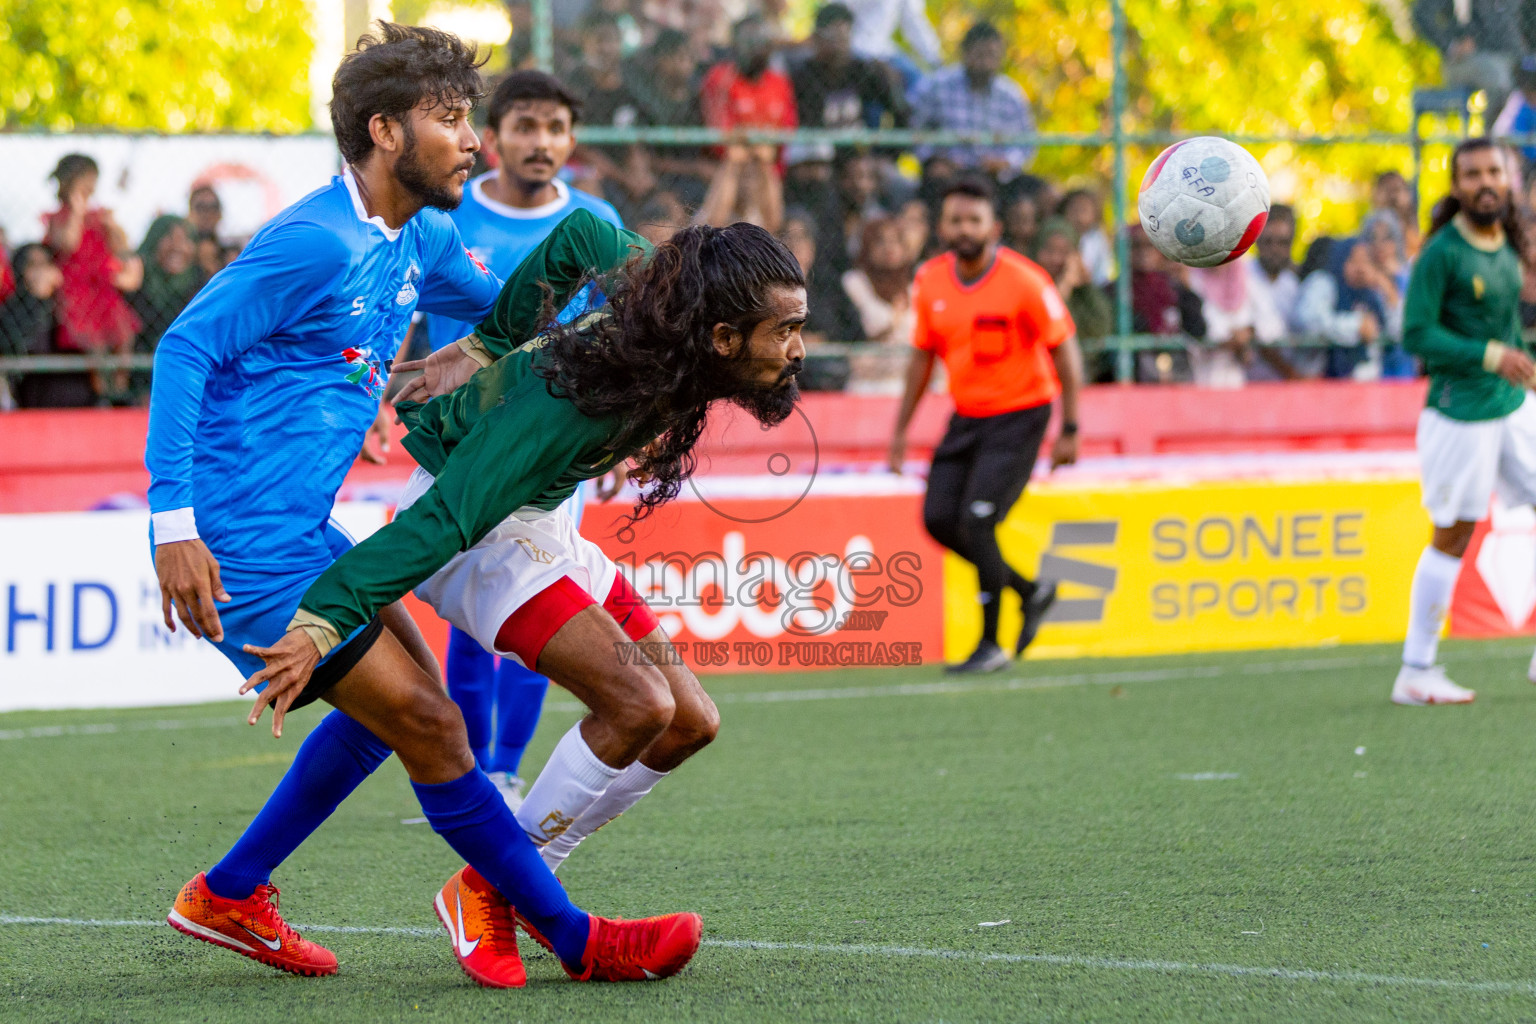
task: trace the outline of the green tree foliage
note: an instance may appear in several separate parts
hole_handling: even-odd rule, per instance
[[[313,45],[307,30],[310,18],[305,0],[0,0],[0,127],[57,130],[100,128],[178,132],[227,130],[293,132],[310,127],[308,67]]]
[[[1438,57],[1430,46],[1407,37],[1404,0],[1392,5],[1363,0],[1126,0],[1127,131],[1262,135],[1404,132],[1410,127],[1412,89],[1438,81]],[[1009,41],[1010,71],[1024,85],[1036,109],[1041,132],[1109,132],[1111,128],[1111,12],[1108,0],[942,0],[929,6],[947,42],[954,45],[975,16],[991,17]],[[1408,146],[1296,146],[1283,144],[1252,147],[1269,174],[1276,201],[1295,202],[1306,233],[1349,231],[1357,223],[1374,173],[1389,168],[1412,171]],[[1043,149],[1035,169],[1058,180],[1109,182],[1113,153],[1105,148]],[[1128,151],[1127,164],[1131,198],[1156,148]]]

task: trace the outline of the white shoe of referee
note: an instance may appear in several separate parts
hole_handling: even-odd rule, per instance
[[[1415,706],[1468,703],[1475,699],[1476,691],[1456,685],[1447,677],[1443,666],[1436,665],[1425,668],[1403,665],[1394,684],[1391,699],[1395,704]]]

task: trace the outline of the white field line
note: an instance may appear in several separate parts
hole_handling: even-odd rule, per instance
[[[1010,692],[1082,686],[1148,683],[1219,678],[1226,676],[1263,676],[1286,672],[1313,673],[1372,667],[1396,667],[1397,655],[1384,654],[1375,656],[1327,657],[1257,662],[1241,664],[1024,677],[1002,675],[976,680],[715,694],[713,699],[720,704],[768,704],[857,699]],[[0,731],[0,741],[237,726],[245,724],[244,717],[209,717],[179,720],[159,720],[121,724],[46,725]],[[1515,657],[1515,651],[1491,646],[1484,651],[1457,653],[1456,662],[1502,660]],[[562,700],[546,703],[548,710],[569,712],[585,710],[580,703]]]
[[[1281,660],[1234,665],[1135,670],[1028,677],[997,675],[982,679],[925,683],[711,694],[716,704],[748,704],[1009,692],[1097,685],[1116,685],[1220,678],[1224,676],[1264,676],[1287,672],[1312,673],[1374,667],[1396,667],[1401,662],[1395,653],[1372,656],[1333,657]],[[1498,649],[1457,655],[1457,661],[1503,660],[1514,656],[1513,652]],[[551,710],[572,712],[584,710],[584,705],[571,701],[554,701],[545,705]]]
[[[1073,955],[996,953],[874,944],[834,944],[705,939],[703,945],[710,948],[768,952],[803,952],[834,956],[931,959],[980,963],[1004,963],[1064,967],[1094,970],[1203,975],[1402,988],[1417,988],[1486,993],[1505,993],[1536,996],[1536,983],[1520,981],[1482,981],[1383,974],[1359,971],[1329,971],[1276,967]],[[92,928],[125,928],[164,927],[163,920],[112,920],[0,915],[0,925],[44,925]],[[420,927],[294,925],[298,930],[313,933],[438,937],[444,934],[440,929]]]

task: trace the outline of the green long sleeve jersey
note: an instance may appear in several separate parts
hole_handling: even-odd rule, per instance
[[[1518,256],[1505,239],[1492,246],[1475,237],[1460,216],[1429,238],[1415,264],[1406,293],[1403,332],[1405,348],[1422,359],[1431,381],[1426,404],[1451,419],[1466,421],[1486,420],[1508,415],[1521,405],[1525,391],[1484,368],[1484,356],[1490,340],[1522,349],[1519,301],[1522,275]]]
[[[548,286],[558,309],[592,276],[604,274],[650,246],[644,239],[579,210],[567,217],[521,264],[505,284],[493,310],[475,332],[497,360],[457,390],[422,405],[402,403],[399,409],[410,430],[403,442],[418,463],[435,477],[433,486],[389,524],[341,556],[306,591],[294,622],[318,626],[334,644],[419,584],[519,509],[553,510],[569,497],[581,481],[599,476],[651,439],[645,437],[622,452],[612,447],[621,430],[618,417],[587,417],[568,399],[550,395],[547,381],[536,372],[542,356],[542,339],[533,335],[541,324]]]

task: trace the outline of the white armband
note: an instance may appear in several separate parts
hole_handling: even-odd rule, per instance
[[[198,539],[199,535],[192,506],[152,513],[152,522],[155,545]]]

